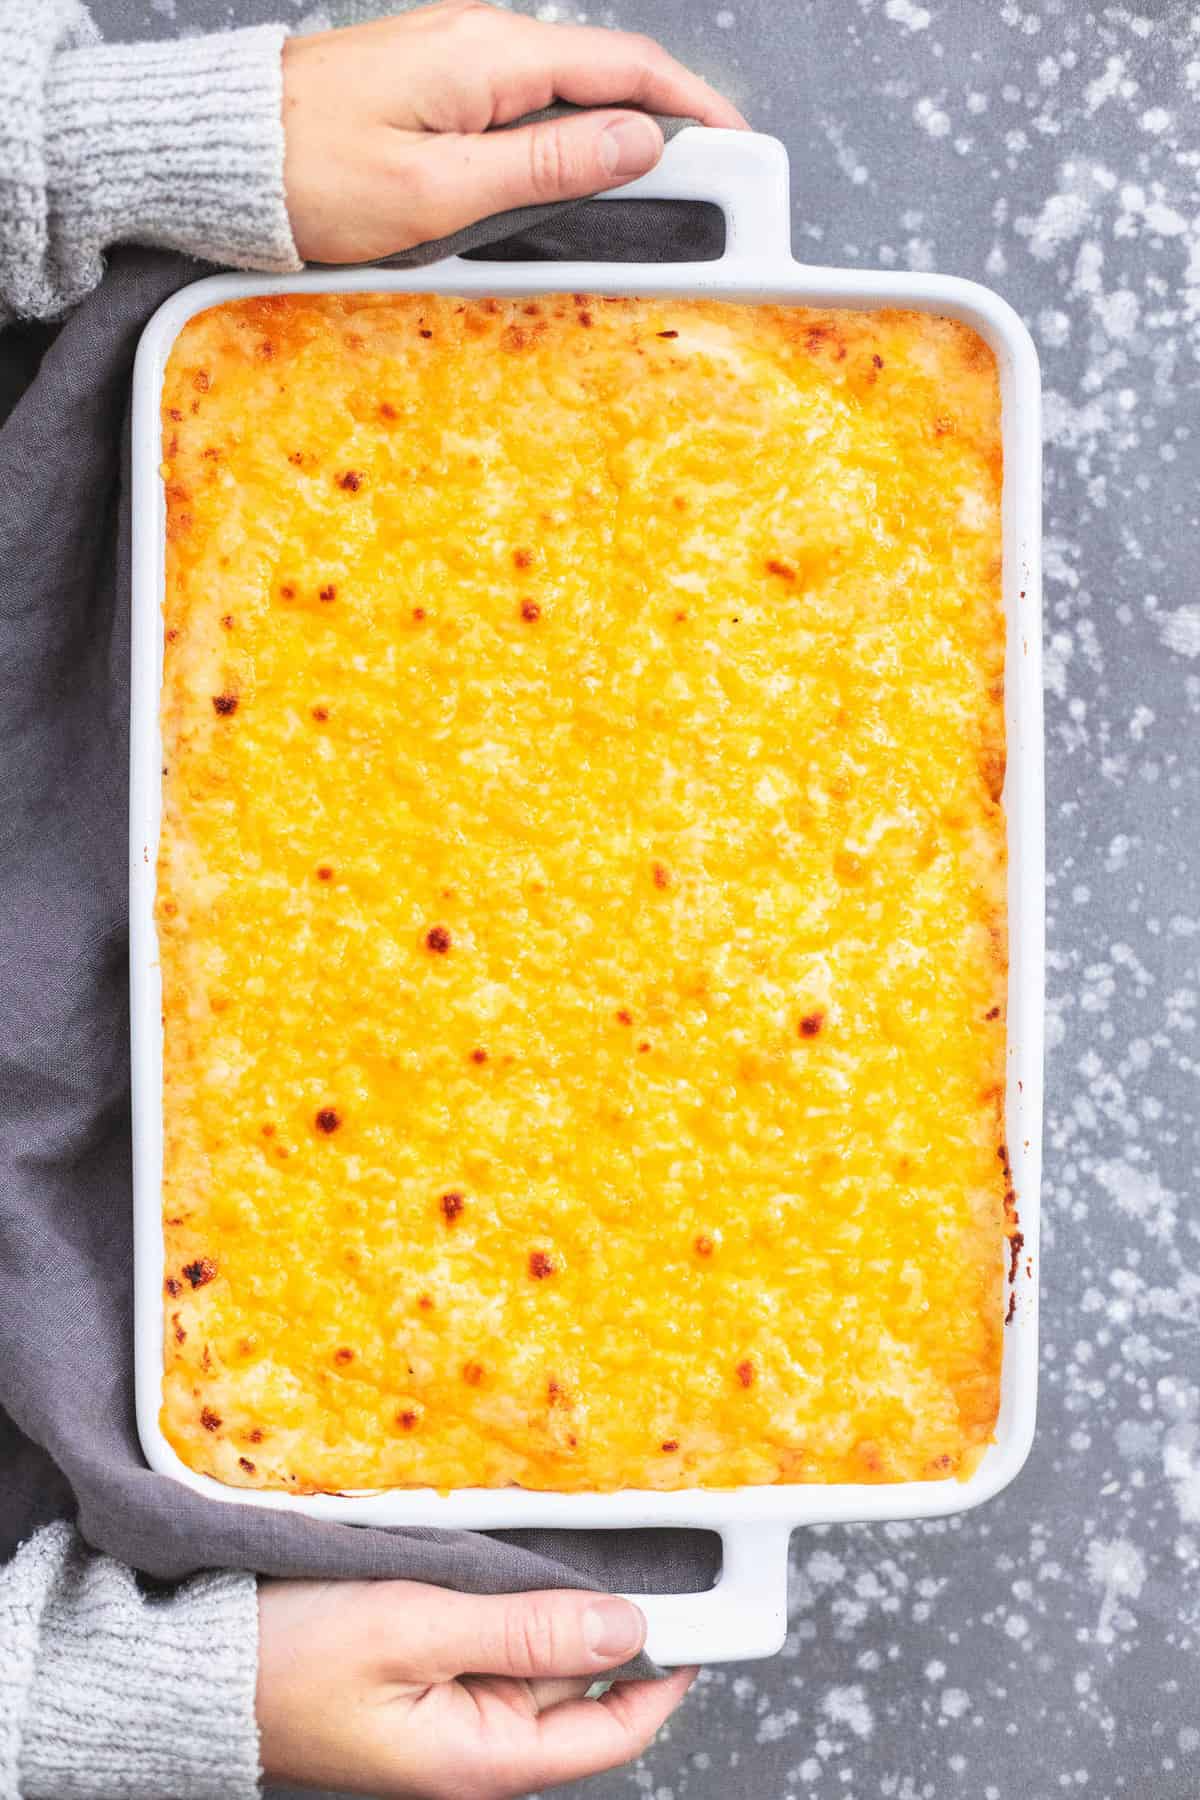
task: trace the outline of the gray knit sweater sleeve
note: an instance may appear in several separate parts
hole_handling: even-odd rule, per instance
[[[102,44],[80,0],[0,0],[0,316],[53,318],[74,304],[100,280],[106,246],[133,241],[183,250],[207,259],[270,271],[301,268],[285,207],[281,48],[286,27],[270,25],[162,43]]]
[[[254,1710],[257,1636],[256,1582],[248,1573],[216,1573],[199,1576],[164,1598],[147,1597],[129,1571],[111,1559],[89,1553],[71,1528],[60,1523],[36,1534],[0,1572],[0,1800],[251,1800],[258,1794],[258,1741]]]

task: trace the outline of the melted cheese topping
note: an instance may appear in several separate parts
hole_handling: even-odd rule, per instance
[[[928,1478],[971,1470],[997,1414],[1003,1299],[1004,864],[999,404],[993,354],[964,326],[917,314],[568,296],[506,302],[367,295],[250,300],[198,315],[176,341],[162,395],[167,548],[163,827],[158,900],[165,1015],[165,1433],[188,1465],[232,1483],[313,1491],[432,1483],[576,1490]]]

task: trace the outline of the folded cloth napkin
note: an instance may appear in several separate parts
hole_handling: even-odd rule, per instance
[[[130,605],[128,407],[132,362],[141,329],[162,299],[207,269],[179,255],[127,248],[114,254],[103,282],[59,328],[12,326],[0,334],[0,1099],[0,1559],[39,1523],[74,1518],[86,1541],[150,1576],[172,1581],[204,1568],[233,1567],[275,1576],[408,1577],[478,1593],[570,1585],[679,1593],[711,1586],[720,1559],[717,1539],[702,1531],[458,1533],[357,1528],[204,1499],[144,1465],[133,1413],[126,850]],[[549,219],[495,220],[455,247],[475,250],[504,236],[498,255],[595,257],[610,243],[618,260],[704,259],[720,251],[711,209],[603,200],[568,208]]]

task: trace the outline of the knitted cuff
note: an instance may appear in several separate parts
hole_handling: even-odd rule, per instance
[[[32,1666],[19,1729],[18,1787],[22,1800],[162,1800],[167,1794],[193,1800],[254,1800],[258,1793],[258,1738],[254,1709],[257,1656],[257,1597],[254,1577],[239,1573],[202,1574],[161,1599],[143,1594],[131,1572],[108,1557],[91,1555],[69,1528],[57,1525],[35,1536],[3,1574],[12,1577],[16,1614],[25,1620],[23,1664]]]
[[[45,0],[31,7],[26,0],[0,0],[0,324],[10,312],[43,317],[54,308],[55,296],[48,278],[49,236],[44,122],[46,82],[56,53],[62,49],[93,44],[98,36],[85,7],[77,0]]]
[[[45,145],[53,251],[62,267],[71,269],[69,286],[85,292],[100,279],[104,246],[125,240],[176,248],[207,260],[278,272],[300,269],[285,202],[281,51],[287,28],[270,25],[175,41],[61,49],[51,64],[46,88]]]

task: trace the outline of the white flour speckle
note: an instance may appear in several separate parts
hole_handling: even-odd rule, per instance
[[[1163,1240],[1168,1238],[1175,1225],[1176,1207],[1174,1195],[1165,1189],[1156,1173],[1120,1160],[1106,1160],[1098,1163],[1095,1171],[1097,1180],[1125,1216],[1142,1224],[1152,1238]]]
[[[1060,348],[1067,343],[1070,334],[1071,320],[1067,313],[1057,308],[1045,308],[1038,314],[1037,327],[1038,336],[1045,347],[1051,349]]]
[[[1119,55],[1110,55],[1107,59],[1103,73],[1088,83],[1084,91],[1085,108],[1088,113],[1093,114],[1110,99],[1117,95],[1127,98],[1137,92],[1137,84],[1128,78],[1126,57]]]
[[[865,184],[869,178],[869,170],[847,145],[843,128],[833,120],[824,120],[822,126],[825,136],[833,148],[839,168],[856,185]]]
[[[874,1728],[873,1714],[866,1700],[863,1688],[859,1683],[851,1686],[830,1688],[821,1703],[821,1711],[832,1723],[846,1726],[858,1738],[865,1739],[870,1736]]]
[[[931,14],[927,8],[912,3],[912,0],[886,0],[885,15],[890,21],[901,25],[911,32],[925,30],[930,26]]]
[[[1165,1434],[1163,1448],[1163,1469],[1182,1523],[1191,1525],[1200,1524],[1200,1426],[1194,1417],[1175,1422]]]
[[[1136,294],[1128,288],[1121,288],[1106,296],[1102,295],[1095,301],[1095,309],[1111,339],[1124,339],[1130,337],[1138,325],[1140,313],[1140,303]]]
[[[948,135],[951,128],[950,117],[927,96],[917,100],[913,110],[913,118],[931,137],[938,138]]]
[[[1112,1643],[1116,1628],[1128,1625],[1128,1615],[1121,1602],[1139,1598],[1146,1579],[1146,1565],[1143,1555],[1132,1542],[1120,1538],[1109,1541],[1096,1539],[1087,1546],[1086,1563],[1089,1576],[1102,1591],[1101,1604],[1096,1636],[1099,1643]]]
[[[832,1585],[840,1582],[844,1578],[846,1571],[844,1562],[830,1551],[822,1549],[813,1553],[808,1559],[805,1565],[805,1571],[809,1579],[818,1586]]]
[[[1174,611],[1160,614],[1157,621],[1161,639],[1168,649],[1178,654],[1191,658],[1200,656],[1200,604],[1187,604]]]

